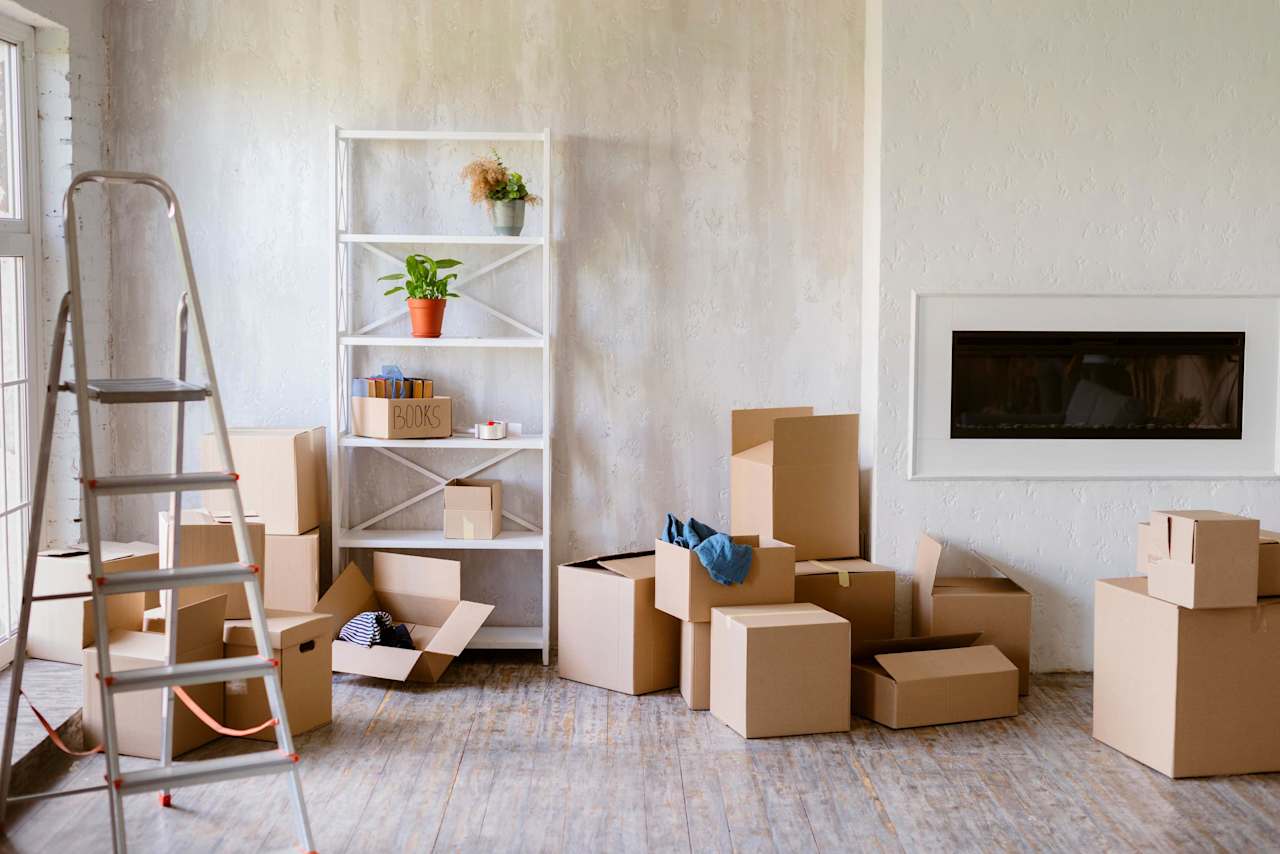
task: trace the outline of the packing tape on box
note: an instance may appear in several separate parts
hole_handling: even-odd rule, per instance
[[[507,437],[507,427],[506,422],[491,420],[484,422],[480,422],[475,425],[475,434],[478,439],[489,440],[499,440]]]
[[[839,585],[846,588],[850,586],[850,580],[848,570],[843,568],[831,566],[820,561],[810,559],[809,563],[822,569],[837,573]]]

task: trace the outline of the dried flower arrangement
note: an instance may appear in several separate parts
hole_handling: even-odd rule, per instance
[[[542,200],[528,192],[520,173],[509,171],[496,150],[492,150],[492,155],[475,159],[464,167],[460,177],[470,183],[470,196],[473,203],[484,202],[490,209],[495,202],[512,201],[522,201],[530,205],[537,205]]]

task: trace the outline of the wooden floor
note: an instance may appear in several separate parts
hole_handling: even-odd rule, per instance
[[[1280,843],[1280,774],[1173,782],[1090,739],[1090,679],[1081,675],[1039,676],[1017,719],[895,732],[859,720],[851,733],[746,742],[704,712],[689,712],[675,691],[635,698],[564,681],[523,654],[479,654],[457,661],[439,686],[401,685],[355,677],[335,677],[333,724],[300,739],[307,797],[320,851],[577,851],[1110,850],[1275,850]],[[131,851],[261,851],[291,847],[285,784],[270,778],[182,790],[168,811],[147,794],[127,801]],[[9,851],[108,851],[106,798],[94,795],[44,802],[20,815],[10,826]],[[82,761],[61,785],[87,785],[101,778],[101,760]],[[224,739],[189,755],[193,759],[257,748],[246,742]]]

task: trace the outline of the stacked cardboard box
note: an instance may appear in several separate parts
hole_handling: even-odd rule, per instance
[[[1156,511],[1147,525],[1138,527],[1139,568],[1147,577],[1099,580],[1095,586],[1094,737],[1172,778],[1280,771],[1280,636],[1280,597],[1270,597],[1276,545],[1274,535],[1260,532],[1257,520],[1214,511]]]

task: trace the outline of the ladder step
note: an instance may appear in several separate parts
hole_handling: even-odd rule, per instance
[[[129,670],[113,673],[108,676],[108,688],[113,694],[145,690],[166,686],[215,683],[230,680],[270,676],[275,670],[277,662],[272,659],[264,659],[258,656],[242,656],[232,658],[205,660]]]
[[[52,790],[8,797],[7,801],[11,804],[35,801],[102,791],[108,788],[105,783],[95,785],[65,789]]]
[[[166,590],[210,584],[222,584],[255,581],[260,568],[253,564],[228,563],[191,567],[180,567],[157,570],[144,570],[121,572],[102,577],[98,588],[106,594],[118,594]]]
[[[122,794],[132,794],[193,785],[200,785],[212,782],[286,772],[293,768],[298,759],[296,754],[285,754],[277,750],[273,750],[243,755],[180,763],[166,767],[157,767],[123,773],[116,782],[117,788]]]
[[[201,401],[210,395],[209,388],[177,379],[150,377],[140,378],[120,378],[90,379],[86,385],[87,397],[105,404],[121,404]],[[75,381],[69,381],[64,384],[66,391],[75,392]]]
[[[106,476],[89,481],[89,487],[96,495],[107,495],[157,493],[181,491],[201,491],[233,488],[238,480],[238,474],[221,472],[175,473],[134,475]]]

